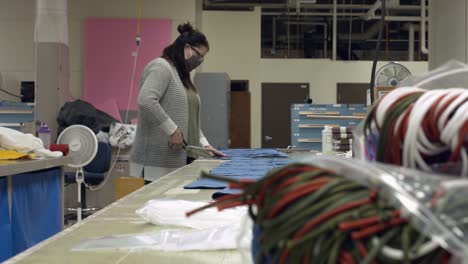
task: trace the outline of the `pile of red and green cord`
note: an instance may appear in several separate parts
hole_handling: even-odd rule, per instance
[[[393,207],[380,195],[378,190],[372,190],[351,180],[321,168],[303,164],[293,164],[273,170],[259,181],[240,181],[204,173],[203,177],[229,182],[230,188],[238,188],[244,191],[240,194],[226,195],[210,204],[187,213],[188,216],[210,207],[216,207],[220,210],[245,205],[249,207],[249,213],[259,231],[253,242],[259,248],[254,260],[257,263],[340,263],[345,264],[366,263],[449,263],[450,254],[440,247],[427,247],[429,239],[416,230],[401,214],[399,210]],[[389,251],[400,253],[391,255],[384,253]]]
[[[367,160],[374,160],[429,172],[433,171],[468,176],[468,90],[460,88],[427,90],[409,87],[394,89],[379,100],[370,111],[364,123],[364,136],[366,144],[365,152]]]

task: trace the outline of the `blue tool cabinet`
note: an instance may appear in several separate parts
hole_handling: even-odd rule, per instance
[[[358,125],[365,117],[367,113],[367,106],[362,104],[293,104],[291,107],[291,145],[294,148],[307,149],[321,151],[322,149],[322,131],[325,125],[353,127]]]

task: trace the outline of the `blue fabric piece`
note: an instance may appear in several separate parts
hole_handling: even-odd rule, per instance
[[[260,231],[260,227],[256,224],[253,225],[252,234],[252,241],[251,248],[252,258],[256,263],[260,249],[260,236],[261,232]]]
[[[228,155],[229,156],[223,159],[225,159],[246,158],[286,158],[289,156],[288,155],[275,149],[221,149],[219,150]]]
[[[211,173],[215,175],[225,176],[239,180],[241,179],[256,180],[263,178],[270,170],[276,167],[282,166],[289,163],[290,159],[243,159],[241,160],[234,160],[222,164],[218,167],[212,170]],[[188,185],[184,186],[185,189],[222,189],[227,187],[227,183],[209,179],[200,178],[193,182]]]
[[[289,159],[280,158],[282,159],[271,158],[273,159],[265,158],[261,159],[235,159],[228,162],[224,163],[217,167],[212,170],[211,173],[217,175],[245,178],[249,179],[254,178],[260,178],[264,176],[268,171],[275,167],[281,166],[287,164],[289,161]]]
[[[12,189],[12,228],[13,254],[15,255],[59,232],[62,226],[61,220],[62,216],[60,167],[50,169],[21,174],[13,176],[11,181]]]
[[[290,162],[286,154],[273,149],[226,149],[221,151],[228,155],[230,160],[213,169],[211,174],[233,178],[239,180],[243,179],[256,180],[263,178],[270,170],[276,167],[282,166]],[[223,189],[227,187],[226,183],[218,181],[206,179],[198,179],[198,180],[188,185],[184,186],[185,189]]]
[[[252,258],[256,263],[259,256],[257,256],[261,253],[260,250],[260,246],[261,240],[260,242],[261,232],[260,228],[261,227],[256,224],[253,225],[252,234],[252,243],[251,248]],[[278,257],[273,257],[269,254],[270,255],[265,255],[260,259],[259,263],[263,264],[266,263],[279,263],[279,261]]]
[[[12,256],[12,239],[10,218],[8,202],[7,181],[7,177],[0,177],[0,262],[4,261]]]

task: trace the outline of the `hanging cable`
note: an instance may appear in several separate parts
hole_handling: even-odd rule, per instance
[[[137,19],[136,40],[136,50],[134,56],[134,61],[131,78],[130,88],[125,118],[125,122],[128,122],[128,115],[132,98],[133,97],[134,83],[135,76],[138,58],[139,53],[139,49],[141,41],[141,0],[137,0]]]
[[[4,89],[3,88],[3,78],[1,72],[0,73],[0,91],[4,91],[3,92],[10,95],[14,97],[21,98],[23,97],[18,95],[17,95],[8,91]]]
[[[19,98],[22,98],[22,96],[15,94],[1,88],[0,87],[0,91],[1,91],[11,96]]]
[[[138,47],[141,41],[141,0],[137,0],[137,21],[136,38],[136,44]]]
[[[385,0],[380,0],[381,2],[381,13],[380,28],[377,42],[373,61],[371,74],[370,91],[370,101],[372,105],[374,102],[374,96],[375,76],[378,58],[380,53],[382,39],[383,37],[383,33],[385,26],[385,14],[386,16]]]

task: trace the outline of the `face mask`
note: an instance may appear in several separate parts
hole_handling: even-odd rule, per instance
[[[194,52],[191,49],[192,55],[192,56],[187,59],[186,60],[186,66],[189,72],[193,70],[199,66],[203,61],[204,60],[200,57],[192,53]]]

